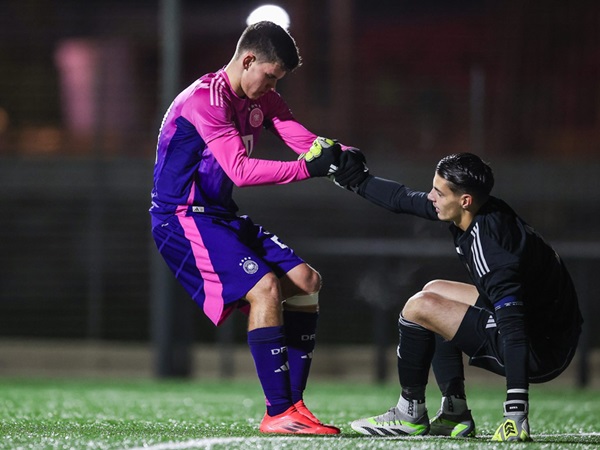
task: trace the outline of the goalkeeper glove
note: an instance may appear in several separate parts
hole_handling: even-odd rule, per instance
[[[333,140],[322,137],[317,137],[311,146],[308,152],[301,154],[298,159],[304,159],[306,162],[306,167],[310,177],[321,177],[333,174],[337,169],[339,162],[340,155],[342,152],[340,144]]]
[[[504,421],[498,428],[492,438],[492,441],[520,441],[518,442],[532,441],[528,420],[528,402],[520,400],[513,400],[504,402]]]
[[[334,181],[337,185],[350,190],[355,190],[369,175],[369,170],[366,164],[366,159],[364,155],[360,150],[353,148],[343,151],[340,157],[339,169],[334,173]]]

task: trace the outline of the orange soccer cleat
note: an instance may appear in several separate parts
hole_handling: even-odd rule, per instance
[[[294,404],[294,405],[298,411],[303,415],[307,417],[312,421],[324,427],[329,428],[333,430],[330,434],[340,434],[340,429],[332,425],[322,423],[306,406],[303,400],[300,400]]]
[[[340,430],[334,427],[329,427],[313,421],[309,418],[298,411],[295,406],[292,406],[284,412],[278,415],[274,416],[265,415],[258,430],[262,433],[295,434],[339,434]]]

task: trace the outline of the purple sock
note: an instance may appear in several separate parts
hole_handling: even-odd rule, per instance
[[[287,410],[292,404],[290,392],[290,384],[288,359],[283,326],[257,328],[248,332],[248,344],[254,360],[257,374],[266,398],[267,412],[270,416],[275,416]]]
[[[295,403],[303,399],[303,393],[306,387],[312,361],[312,354],[315,347],[315,336],[317,325],[318,313],[311,313],[291,311],[284,311],[284,323],[286,340],[288,347],[288,356],[290,371],[290,377],[292,400]]]

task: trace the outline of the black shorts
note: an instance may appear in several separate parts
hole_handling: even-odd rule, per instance
[[[504,353],[497,327],[492,312],[478,306],[471,306],[468,310],[452,342],[456,344],[463,352],[469,356],[469,364],[505,376]],[[570,339],[563,343],[558,339],[551,342],[544,339],[537,339],[529,337],[529,383],[542,383],[554,379],[568,367],[575,353],[577,344]]]

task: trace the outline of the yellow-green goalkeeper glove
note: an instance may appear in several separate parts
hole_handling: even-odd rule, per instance
[[[498,428],[492,438],[492,441],[516,441],[521,442],[532,441],[528,420],[528,402],[520,400],[513,400],[504,402],[504,420]]]
[[[308,152],[301,154],[298,159],[305,159],[307,170],[311,177],[323,177],[333,174],[337,170],[339,163],[339,157],[342,152],[340,144],[334,140],[322,137],[317,137],[312,144]]]

